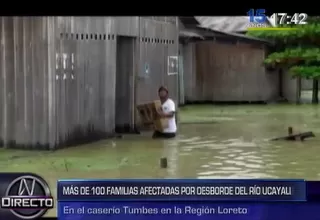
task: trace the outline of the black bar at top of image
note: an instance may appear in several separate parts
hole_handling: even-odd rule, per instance
[[[136,7],[136,3],[128,1],[126,3],[126,7],[122,7],[122,1],[113,1],[113,8],[103,7],[97,7],[86,5],[78,4],[76,11],[72,3],[65,2],[64,7],[62,7],[58,4],[53,4],[49,7],[43,7],[39,11],[39,4],[32,4],[31,1],[18,3],[22,6],[17,8],[15,3],[10,1],[6,2],[6,7],[1,7],[0,10],[2,16],[49,16],[179,16],[192,16],[196,15],[201,16],[246,16],[247,11],[251,9],[265,9],[268,15],[275,13],[287,13],[291,15],[295,13],[306,13],[310,16],[313,15],[317,16],[319,13],[316,7],[312,7],[308,4],[273,4],[270,2],[264,2],[264,7],[259,6],[253,2],[249,4],[244,4],[240,1],[233,1],[231,6],[227,1],[219,1],[219,7],[208,7],[207,5],[199,4],[184,4],[182,8],[179,4],[171,4],[169,8],[166,4],[158,4],[157,7],[153,7],[147,11],[142,7]],[[134,11],[129,9],[135,7]]]

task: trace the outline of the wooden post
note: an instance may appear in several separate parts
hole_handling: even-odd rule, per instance
[[[160,167],[163,168],[167,168],[168,166],[168,162],[166,157],[162,157],[160,160]]]

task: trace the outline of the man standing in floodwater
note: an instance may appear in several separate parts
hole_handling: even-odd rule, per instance
[[[162,109],[157,109],[158,113],[161,118],[167,118],[168,120],[168,127],[163,130],[162,132],[158,131],[154,131],[153,138],[172,138],[176,136],[177,128],[175,116],[175,104],[173,100],[169,98],[169,93],[167,88],[163,86],[161,86],[158,91],[158,94],[162,105]]]

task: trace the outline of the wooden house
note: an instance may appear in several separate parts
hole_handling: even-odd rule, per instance
[[[199,102],[228,103],[250,103],[271,102],[282,98],[292,101],[297,101],[299,97],[299,80],[291,79],[290,75],[278,70],[269,70],[264,67],[263,62],[271,45],[269,42],[244,35],[247,29],[249,19],[245,17],[180,17],[180,47],[179,51],[181,63],[180,74],[179,104]]]
[[[176,17],[25,17],[0,17],[0,38],[1,42],[0,63],[0,146],[9,147],[49,149],[91,141],[107,137],[117,131],[128,131],[133,130],[138,121],[135,106],[140,103],[156,100],[158,85],[164,85],[168,87],[174,100],[178,98],[178,91],[177,87],[178,79],[177,61],[178,51],[178,25]]]

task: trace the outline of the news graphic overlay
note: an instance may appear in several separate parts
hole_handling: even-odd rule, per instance
[[[161,201],[165,200],[186,201],[197,201],[201,200],[214,201],[254,201],[258,200],[263,201],[306,201],[306,193],[305,182],[301,180],[290,181],[286,180],[218,180],[178,180],[174,180],[69,180],[58,181],[58,201],[82,200],[117,201],[123,199],[130,201]]]
[[[201,219],[223,218],[228,215],[231,218],[236,215],[242,219],[247,220],[256,218],[255,213],[259,213],[261,209],[253,204],[257,202],[280,203],[286,202],[291,203],[302,202],[306,201],[306,184],[304,180],[260,180],[256,179],[246,180],[216,180],[212,179],[208,180],[188,179],[164,179],[150,180],[137,179],[133,180],[59,180],[57,189],[58,205],[58,219],[63,220],[75,219],[88,220],[121,219],[140,220],[147,219],[151,217],[156,220],[166,218],[167,220],[181,218],[189,219],[192,217],[201,217]]]
[[[295,13],[291,14],[285,13],[273,13],[269,16],[267,16],[267,11],[264,9],[251,9],[247,12],[247,16],[249,16],[249,21],[248,30],[282,30],[290,30],[290,29],[294,30],[295,29],[291,27],[287,27],[287,26],[294,25],[304,25],[308,23],[308,14],[304,13]]]
[[[21,219],[34,219],[42,216],[50,209],[54,207],[54,201],[51,195],[50,189],[47,183],[44,179],[37,175],[33,174],[2,174],[1,182],[6,182],[6,184],[1,184],[1,208],[0,217],[3,216],[10,217],[10,213],[17,217]]]

